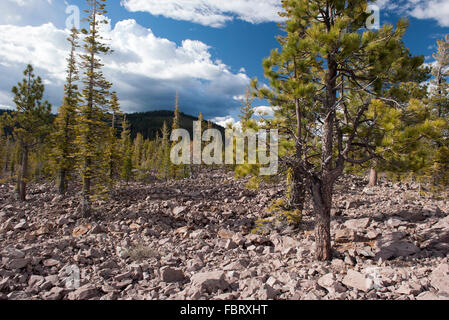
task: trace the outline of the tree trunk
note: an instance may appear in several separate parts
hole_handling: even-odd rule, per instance
[[[369,181],[369,186],[372,187],[377,186],[378,182],[378,174],[376,169],[375,168],[371,168],[370,170]]]
[[[314,181],[312,187],[312,195],[314,208],[315,218],[315,258],[320,261],[332,260],[331,236],[330,227],[331,214],[332,196],[332,184],[325,185],[320,181]]]
[[[291,208],[297,209],[301,211],[301,213],[304,209],[305,201],[305,195],[306,189],[305,180],[302,174],[301,174],[296,170],[294,170],[294,172],[292,176],[292,180],[290,188],[292,188],[290,190],[288,202],[288,206]]]
[[[90,197],[91,193],[91,184],[90,171],[91,163],[90,159],[86,159],[85,164],[86,168],[89,168],[84,170],[86,171],[88,176],[84,178],[83,189],[82,193],[81,206],[82,216],[86,218],[90,217],[91,211],[91,201]]]
[[[65,195],[66,191],[66,171],[65,169],[61,169],[59,173],[59,184],[58,188],[60,196],[61,195]]]
[[[19,183],[19,190],[18,188],[19,194],[19,200],[21,201],[25,201],[26,199],[26,181],[28,173],[28,152],[29,152],[27,147],[24,147],[23,150],[20,174]]]

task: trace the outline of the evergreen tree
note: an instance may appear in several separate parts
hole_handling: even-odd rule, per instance
[[[433,67],[432,73],[434,77],[432,82],[431,99],[432,108],[434,118],[440,120],[443,124],[443,129],[441,132],[441,136],[432,141],[435,146],[434,155],[432,158],[432,164],[431,173],[434,184],[449,185],[449,100],[449,34],[442,40],[437,41],[438,49],[434,56],[436,61]]]
[[[122,159],[121,173],[121,177],[128,183],[132,177],[133,163],[132,161],[133,157],[132,141],[131,140],[130,126],[125,115],[125,117],[122,123],[122,130],[120,143]]]
[[[396,29],[389,24],[376,31],[369,30],[361,31],[369,17],[366,9],[369,1],[363,0],[346,1],[338,0],[284,0],[283,5],[285,12],[280,14],[288,19],[283,27],[286,35],[278,38],[282,46],[281,52],[274,50],[269,58],[264,61],[265,74],[269,78],[272,90],[265,88],[259,90],[259,97],[269,99],[272,106],[278,106],[275,119],[272,123],[281,128],[281,134],[288,134],[290,141],[281,141],[281,145],[291,143],[283,160],[293,171],[293,179],[303,204],[304,185],[311,194],[315,215],[315,252],[317,260],[328,260],[332,258],[330,224],[334,184],[344,171],[346,163],[361,164],[376,158],[375,147],[361,135],[362,124],[372,121],[372,126],[378,125],[369,116],[369,104],[364,101],[350,104],[351,93],[362,92],[369,94],[373,98],[384,99],[381,95],[382,84],[389,80],[389,72],[393,64],[404,54],[402,38],[407,26],[406,21],[400,20]]]
[[[117,126],[118,118],[120,115],[120,107],[116,92],[113,92],[110,103],[111,123],[108,136],[106,148],[106,156],[108,160],[108,170],[109,176],[110,190],[112,190],[116,177],[120,175],[119,169],[121,160],[117,136]]]
[[[86,217],[90,215],[91,209],[91,203],[94,196],[100,195],[105,192],[107,185],[104,180],[109,176],[107,170],[109,160],[105,155],[103,142],[107,140],[108,133],[107,116],[109,90],[111,85],[105,78],[101,70],[103,66],[99,57],[102,53],[103,55],[111,53],[111,49],[102,42],[103,38],[99,33],[100,25],[108,23],[104,16],[106,12],[105,7],[106,0],[86,0],[89,7],[86,11],[88,15],[87,21],[89,25],[89,30],[83,29],[82,32],[85,36],[83,45],[85,53],[81,55],[82,82],[84,86],[82,91],[83,103],[80,107],[77,120],[77,134],[76,141],[78,152],[77,156],[82,182],[82,192],[81,207],[82,215]]]
[[[166,121],[164,121],[162,129],[162,134],[160,154],[159,165],[158,164],[159,172],[159,176],[164,179],[168,180],[170,173],[171,164],[170,157],[170,132],[167,125]]]
[[[61,195],[65,194],[67,189],[67,181],[70,177],[75,165],[75,157],[76,151],[74,142],[76,136],[75,129],[77,108],[80,101],[80,95],[78,91],[78,86],[76,83],[79,79],[77,66],[76,53],[78,46],[78,31],[74,28],[71,33],[70,37],[67,39],[71,45],[71,51],[68,60],[66,83],[63,90],[65,94],[62,106],[59,109],[57,118],[55,120],[55,130],[52,136],[52,160],[59,179],[58,190]]]
[[[14,102],[18,110],[12,114],[8,121],[13,129],[13,135],[16,142],[17,140],[20,149],[21,163],[18,176],[18,194],[21,201],[26,201],[26,188],[28,179],[29,159],[30,154],[38,145],[42,144],[49,132],[51,121],[51,105],[46,101],[42,102],[44,91],[44,86],[40,77],[36,77],[32,66],[28,65],[24,72],[25,77],[22,82],[12,88],[14,96]]]

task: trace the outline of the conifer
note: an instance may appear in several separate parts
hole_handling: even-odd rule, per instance
[[[12,88],[14,96],[14,102],[18,110],[12,114],[8,119],[9,124],[13,127],[13,135],[20,152],[20,162],[21,164],[18,175],[18,190],[19,200],[26,201],[26,188],[28,180],[29,162],[30,153],[39,145],[43,143],[49,132],[51,124],[51,105],[46,101],[41,102],[44,94],[44,86],[40,77],[36,77],[32,66],[28,65],[23,73],[25,77],[22,82]]]
[[[75,165],[75,157],[76,151],[74,142],[76,135],[75,129],[77,109],[80,102],[80,96],[76,82],[79,80],[76,55],[76,51],[78,47],[78,32],[74,27],[68,40],[71,45],[71,52],[67,60],[68,64],[67,70],[66,83],[64,87],[64,97],[62,106],[59,108],[57,117],[55,120],[55,130],[52,136],[52,150],[51,154],[53,164],[58,176],[58,189],[60,194],[65,195],[67,188],[67,181],[70,177]]]
[[[83,102],[79,109],[77,120],[77,135],[76,139],[78,164],[82,182],[82,192],[81,207],[82,215],[86,217],[91,214],[91,204],[94,197],[105,193],[108,183],[104,181],[108,176],[108,160],[104,151],[104,142],[107,138],[109,132],[107,122],[108,98],[111,85],[105,78],[101,70],[103,66],[99,57],[110,53],[111,49],[103,43],[103,39],[99,32],[101,25],[109,23],[104,16],[105,12],[106,0],[86,0],[89,7],[85,12],[89,14],[87,20],[89,26],[88,30],[83,29],[85,54],[80,55],[81,60],[82,80],[84,87],[82,91]]]

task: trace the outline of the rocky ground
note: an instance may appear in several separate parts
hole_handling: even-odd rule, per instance
[[[385,182],[374,188],[365,188],[366,182],[359,178],[345,177],[337,186],[332,226],[335,254],[333,261],[321,263],[313,260],[313,216],[305,214],[299,230],[276,226],[268,236],[251,234],[255,221],[272,215],[266,209],[283,194],[283,186],[267,185],[256,192],[245,189],[245,180],[234,180],[231,174],[219,170],[209,173],[202,173],[198,178],[170,183],[156,182],[145,184],[134,183],[119,188],[111,201],[101,203],[93,218],[81,219],[77,210],[79,202],[75,194],[66,198],[59,197],[51,184],[30,185],[29,201],[21,204],[13,199],[13,185],[0,185],[0,299],[159,299],[402,299],[449,299],[449,205],[447,193],[438,199],[420,196],[418,186]]]

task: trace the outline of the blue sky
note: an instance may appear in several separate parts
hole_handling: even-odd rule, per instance
[[[239,99],[250,79],[256,77],[264,81],[262,61],[278,44],[274,37],[280,32],[278,27],[280,0],[118,0],[108,2],[108,17],[111,21],[111,29],[105,31],[116,54],[105,59],[105,73],[114,84],[124,110],[130,112],[173,108],[175,93],[179,92],[182,112],[195,115],[202,111],[206,118],[221,122],[238,116]],[[36,66],[36,71],[45,80],[48,98],[56,110],[61,101],[64,78],[65,59],[67,55],[66,31],[67,5],[76,5],[83,9],[85,0],[58,1],[54,0],[2,0],[0,6],[0,106],[12,108],[10,88],[21,78],[21,72],[29,62]],[[432,64],[436,41],[449,32],[449,0],[379,0],[381,23],[395,23],[399,17],[407,17],[410,21],[410,27],[404,39],[413,54],[426,56],[426,62]],[[262,106],[264,101],[256,101]]]

